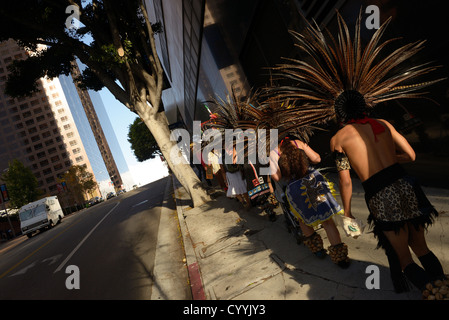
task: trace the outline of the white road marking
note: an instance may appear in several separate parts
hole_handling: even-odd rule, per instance
[[[119,201],[95,226],[91,229],[91,230],[80,242],[72,251],[67,257],[58,267],[54,272],[55,273],[61,270],[64,266],[76,252],[81,246],[88,238],[93,232],[109,215],[120,203]]]
[[[133,207],[135,207],[145,203],[149,201],[147,200],[145,200],[132,206]]]
[[[48,265],[51,265],[55,263],[62,257],[62,254],[58,254],[58,255],[53,256],[49,258],[47,258],[43,260],[42,259],[42,263],[47,262],[49,262]]]
[[[28,270],[32,268],[36,265],[36,261],[34,262],[26,267],[25,267],[13,274],[8,277],[12,277],[18,275],[25,274]]]

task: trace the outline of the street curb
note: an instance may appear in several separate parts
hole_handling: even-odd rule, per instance
[[[19,235],[14,238],[15,239],[8,240],[3,243],[0,244],[0,253],[6,252],[8,251],[17,245],[21,243],[27,239],[27,237],[23,235]]]
[[[186,259],[188,273],[192,295],[193,300],[207,300],[205,292],[200,269],[191,238],[188,229],[187,225],[184,218],[182,206],[180,202],[179,190],[176,186],[175,176],[171,175],[173,185],[174,195],[178,217],[179,224],[183,241]]]

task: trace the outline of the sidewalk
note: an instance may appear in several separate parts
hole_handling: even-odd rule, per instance
[[[387,259],[382,249],[375,249],[377,242],[371,233],[365,233],[357,239],[346,237],[342,229],[338,226],[343,241],[348,245],[351,264],[348,269],[341,269],[333,263],[328,255],[325,259],[318,259],[302,244],[297,244],[292,234],[288,233],[281,207],[276,209],[277,217],[276,222],[270,222],[264,212],[256,208],[247,211],[235,200],[227,198],[223,192],[216,188],[211,201],[197,208],[191,208],[189,195],[174,177],[175,195],[179,220],[184,243],[192,291],[193,299],[222,300],[238,299],[245,300],[310,300],[323,299],[358,300],[395,299],[408,300],[421,299],[421,293],[417,290],[400,294],[395,293],[390,278]],[[445,231],[449,229],[449,190],[429,188],[423,188],[427,195],[440,214],[426,235],[429,246],[440,260],[446,273],[449,273],[449,237],[445,236]],[[368,214],[360,182],[353,180],[353,215],[366,221]],[[380,289],[367,289],[365,282],[372,273],[365,270],[371,265],[378,266],[380,273]],[[317,231],[323,238],[325,249],[329,244],[324,229]]]

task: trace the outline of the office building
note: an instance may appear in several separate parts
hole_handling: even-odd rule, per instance
[[[228,0],[176,0],[172,1],[148,0],[144,2],[152,22],[160,22],[164,31],[156,35],[158,53],[171,87],[163,91],[162,100],[171,127],[181,126],[191,130],[193,120],[206,121],[209,116],[203,103],[218,95],[224,97],[232,89],[243,98],[250,91],[269,85],[272,75],[270,68],[287,61],[283,58],[303,58],[288,30],[303,31],[306,25],[305,19],[316,22],[322,29],[327,28],[335,34],[338,29],[336,9],[347,22],[350,33],[354,32],[355,22],[362,8],[361,36],[362,42],[367,43],[377,29],[366,28],[365,21],[371,13],[364,12],[369,5],[377,5],[381,24],[391,15],[391,21],[382,39],[400,38],[395,43],[385,47],[388,51],[406,43],[427,39],[425,46],[412,60],[403,63],[425,63],[430,61],[442,66],[432,75],[433,79],[447,77],[449,66],[447,55],[449,48],[449,40],[438,31],[448,29],[449,20],[445,18],[444,2],[440,0],[429,6],[421,1],[396,2],[392,1],[318,0],[258,0],[250,1]],[[420,99],[385,103],[377,107],[378,116],[388,118],[412,141],[418,141],[424,149],[439,148],[438,144],[432,145],[427,138],[444,138],[449,136],[449,110],[449,91],[446,83],[441,82],[429,88],[432,100]],[[325,139],[315,144],[318,151],[324,154],[328,152],[328,143]],[[326,133],[319,132],[312,139],[318,139]]]
[[[63,75],[59,77],[68,100],[72,112],[84,143],[95,174],[98,181],[110,181],[116,191],[122,189],[123,181],[104,131],[96,110],[102,107],[101,99],[96,101],[98,106],[95,106],[91,97],[92,93],[75,85],[74,81],[81,73],[79,68],[77,62],[72,62],[73,68],[71,78]],[[109,141],[115,137],[113,131],[108,134]],[[126,172],[127,167],[122,169]]]
[[[38,81],[38,92],[33,94],[29,97],[13,98],[6,95],[4,91],[8,73],[7,67],[13,60],[26,58],[30,54],[18,45],[13,39],[0,43],[0,170],[5,170],[8,166],[10,161],[15,158],[31,169],[38,181],[38,185],[44,195],[59,195],[64,207],[73,204],[76,200],[71,198],[61,185],[60,177],[73,165],[85,166],[88,172],[93,172],[88,156],[60,82],[57,78],[51,79],[43,78]],[[99,191],[94,195],[99,195]]]

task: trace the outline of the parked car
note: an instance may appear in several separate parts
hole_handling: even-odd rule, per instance
[[[98,197],[91,198],[88,202],[90,206],[92,206],[101,202],[101,198],[97,196]]]
[[[110,192],[108,193],[106,199],[107,197],[107,200],[116,196],[117,195],[113,192]]]

